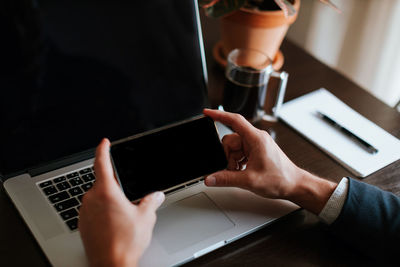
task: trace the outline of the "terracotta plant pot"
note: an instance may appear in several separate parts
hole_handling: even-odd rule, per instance
[[[290,25],[296,20],[298,12],[293,16],[286,18],[282,10],[266,11],[258,11],[243,8],[221,19],[221,40],[214,48],[214,56],[218,62],[222,65],[226,64],[225,59],[231,50],[238,48],[249,48],[258,50],[263,52],[271,58],[274,62],[274,68],[279,69],[283,64],[283,55],[279,52],[279,48],[285,36]],[[298,11],[300,7],[300,0],[294,0],[294,8]]]

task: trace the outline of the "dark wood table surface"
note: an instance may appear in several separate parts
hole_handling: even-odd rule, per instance
[[[302,210],[284,218],[274,224],[187,264],[189,266],[302,266],[316,266],[373,265],[372,259],[353,248],[348,246],[331,234],[326,226],[318,220],[316,216],[306,211]],[[328,67],[291,42],[284,40],[281,49],[285,57],[285,62],[282,69],[289,73],[289,80],[285,100],[286,101],[323,87],[335,94],[341,100],[358,112],[395,136],[400,138],[400,113],[385,104],[336,71]],[[263,122],[255,126],[275,132],[275,140],[292,161],[301,167],[319,176],[338,182],[345,176],[352,176],[352,174],[327,155],[282,122],[272,123]],[[219,29],[218,20],[202,17],[204,39],[208,65],[210,100],[214,107],[221,103],[223,88],[223,70],[215,61],[212,56],[212,49],[219,38]],[[399,195],[400,195],[400,160],[362,180]]]
[[[369,257],[356,249],[348,246],[329,232],[329,228],[319,221],[317,217],[306,211],[301,210],[283,218],[269,226],[191,262],[186,266],[324,266],[374,265]],[[289,80],[285,101],[292,99],[321,87],[325,87],[358,112],[395,136],[400,138],[400,114],[371,95],[344,76],[323,64],[289,41],[284,41],[281,49],[285,57],[285,62],[282,69],[289,73]],[[0,193],[0,266],[47,266],[48,264],[44,255],[17,212],[1,186]],[[285,153],[298,165],[320,176],[338,182],[343,176],[352,176],[349,172],[315,146],[306,140],[289,127],[281,122],[273,123],[264,123],[257,123],[257,127],[272,130],[276,136],[275,140]],[[203,19],[203,27],[209,74],[210,94],[210,101],[215,107],[220,101],[222,96],[223,80],[223,71],[215,62],[212,57],[212,48],[219,38],[218,20]],[[400,160],[365,178],[363,181],[400,195]]]

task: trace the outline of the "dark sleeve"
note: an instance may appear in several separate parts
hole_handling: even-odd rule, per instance
[[[400,198],[393,194],[382,190],[374,186],[349,178],[349,185],[347,198],[339,216],[330,226],[330,230],[335,234],[363,253],[378,259],[380,262],[385,261],[389,262],[398,255],[399,251],[400,237]]]

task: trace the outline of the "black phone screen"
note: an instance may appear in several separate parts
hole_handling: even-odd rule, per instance
[[[223,148],[218,136],[213,119],[206,117],[202,117],[179,124],[165,129],[140,136],[127,141],[115,144],[111,146],[111,154],[116,174],[124,192],[129,200],[136,200],[151,192],[168,189],[169,188],[214,172],[226,168],[227,162]]]

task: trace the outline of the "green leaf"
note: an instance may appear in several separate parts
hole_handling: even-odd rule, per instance
[[[211,17],[217,18],[223,16],[232,12],[244,6],[246,0],[221,0],[211,6],[205,9],[207,15]]]

